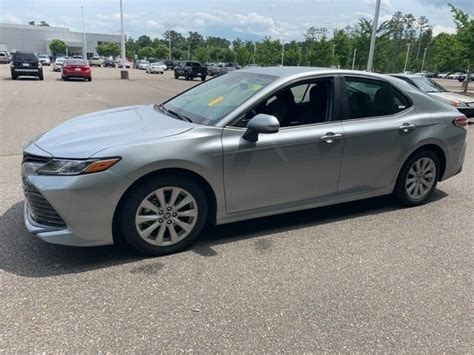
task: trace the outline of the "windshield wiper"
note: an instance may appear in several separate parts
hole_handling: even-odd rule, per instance
[[[162,111],[173,116],[174,116],[179,119],[193,123],[193,121],[189,118],[181,114],[174,111],[170,110],[166,108],[165,108],[163,104],[162,104],[158,106]]]

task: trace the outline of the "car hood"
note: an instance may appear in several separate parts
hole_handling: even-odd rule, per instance
[[[469,96],[452,92],[434,92],[432,93],[428,93],[428,95],[432,96],[449,103],[452,100],[454,100],[465,103],[470,103],[474,102],[474,98]]]
[[[81,116],[67,121],[38,137],[34,142],[36,146],[55,157],[68,158],[87,158],[100,151],[111,147],[147,141],[183,133],[193,128],[194,124],[179,120],[164,114],[150,106],[129,106],[101,111]]]

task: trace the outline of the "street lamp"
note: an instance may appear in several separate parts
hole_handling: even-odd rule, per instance
[[[376,5],[374,18],[373,22],[372,33],[371,37],[369,53],[367,65],[367,71],[372,71],[373,67],[373,60],[375,47],[376,35],[380,10],[381,0],[377,0]]]
[[[86,37],[85,28],[84,19],[84,15],[83,6],[81,6],[82,19],[83,35],[83,58],[87,60],[87,54]]]
[[[281,57],[281,66],[283,66],[284,62],[284,48],[285,44],[286,43],[282,42],[282,46]]]
[[[404,71],[403,69],[404,73],[407,69],[407,67],[409,55],[411,44],[412,43],[408,43],[407,46],[406,61],[405,59]]]
[[[125,38],[124,30],[123,17],[123,9],[122,0],[120,0],[120,10],[121,30],[121,58],[122,62],[121,79],[127,79],[129,78],[129,74],[126,67],[126,59]]]
[[[428,48],[427,46],[424,50],[424,52],[422,61],[421,70],[419,71],[423,71],[424,67],[424,66],[426,55]]]

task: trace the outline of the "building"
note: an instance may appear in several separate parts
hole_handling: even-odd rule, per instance
[[[28,25],[6,24],[0,23],[0,48],[9,52],[20,51],[30,51],[39,54],[45,54],[52,55],[49,46],[50,42],[54,39],[59,39],[64,41],[67,45],[67,55],[82,55],[84,58],[83,37],[83,32],[74,32],[65,27],[51,27]],[[103,42],[121,43],[121,36],[117,34],[86,33],[86,41],[87,57],[89,58],[96,54],[96,47]]]

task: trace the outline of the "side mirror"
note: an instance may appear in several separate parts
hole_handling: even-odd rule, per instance
[[[243,136],[243,138],[251,142],[255,142],[258,141],[258,134],[265,134],[278,133],[280,126],[278,119],[274,116],[266,114],[258,114],[252,118],[247,124],[247,129]]]

